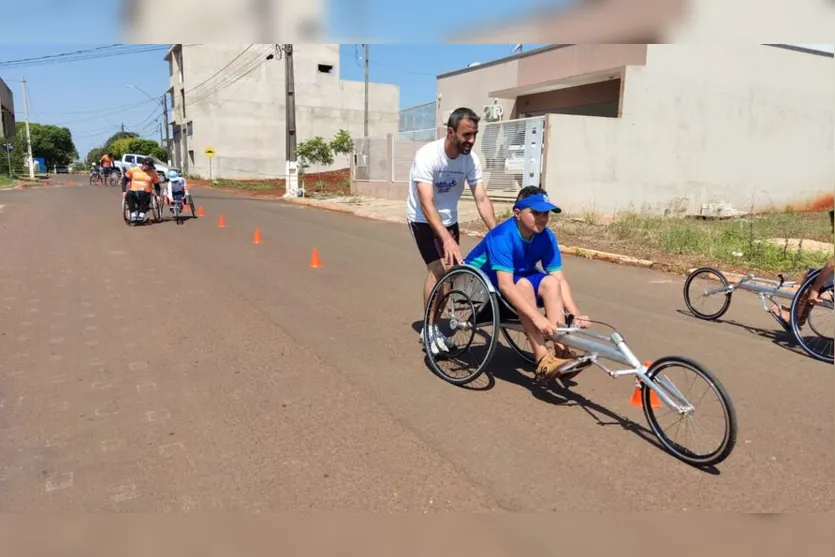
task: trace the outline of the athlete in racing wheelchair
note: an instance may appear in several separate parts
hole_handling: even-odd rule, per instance
[[[141,223],[145,221],[145,215],[150,209],[154,187],[160,183],[160,178],[155,169],[153,159],[149,157],[140,160],[140,166],[131,168],[123,175],[122,184],[122,193],[130,213],[130,221],[134,223]],[[130,183],[130,189],[127,188]]]
[[[542,187],[529,186],[520,190],[513,208],[513,216],[492,229],[466,257],[464,263],[481,270],[516,312],[530,344],[536,364],[535,382],[542,383],[558,377],[562,380],[569,380],[587,366],[575,366],[580,356],[555,341],[553,354],[548,351],[546,340],[555,334],[557,328],[566,326],[566,314],[575,315],[574,324],[588,328],[588,317],[580,314],[563,271],[561,255],[556,237],[548,227],[549,213],[560,213],[561,209],[551,203]],[[542,264],[544,272],[536,268],[538,263]],[[544,306],[545,316],[537,310]]]

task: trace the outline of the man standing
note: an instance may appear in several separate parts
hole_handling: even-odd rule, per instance
[[[423,307],[425,308],[433,288],[449,267],[463,261],[459,246],[458,205],[466,180],[473,194],[479,214],[489,230],[496,225],[495,213],[483,184],[482,169],[479,159],[472,151],[478,132],[479,117],[469,108],[459,108],[452,112],[447,123],[446,136],[422,147],[416,154],[411,168],[406,213],[408,224],[428,271],[423,291]]]

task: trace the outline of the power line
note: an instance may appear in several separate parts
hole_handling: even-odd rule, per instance
[[[231,65],[255,45],[251,44],[248,46],[234,58],[228,63],[208,78],[194,87],[188,91],[186,91],[186,94],[193,92],[202,86],[216,76],[222,72]]]
[[[198,93],[195,98],[189,101],[192,105],[203,101],[225,89],[251,73],[268,61],[267,59],[263,58],[264,54],[273,47],[269,46],[258,52],[249,60],[240,64],[233,72],[225,76],[212,86],[205,90]]]
[[[115,44],[93,49],[82,50],[51,55],[13,60],[0,61],[0,68],[14,68],[74,62],[94,59],[128,55],[159,51],[168,51],[172,45],[136,45]],[[198,46],[200,43],[194,43],[183,46]]]

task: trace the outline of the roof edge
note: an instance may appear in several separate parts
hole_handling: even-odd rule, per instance
[[[488,67],[520,59],[544,52],[571,46],[576,46],[573,44],[556,44],[541,47],[525,52],[523,52],[488,62],[481,63],[475,66],[463,68],[436,75],[436,79],[446,78],[481,69],[481,68]]]

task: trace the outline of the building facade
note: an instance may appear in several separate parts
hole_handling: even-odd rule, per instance
[[[286,162],[286,100],[285,60],[281,51],[271,44],[253,44],[235,45],[209,44],[194,46],[176,44],[165,57],[169,64],[172,140],[171,151],[174,164],[188,174],[214,178],[251,179],[284,177]],[[339,44],[301,44],[294,46],[294,78],[297,145],[315,135],[330,140],[340,129],[347,129],[353,138],[362,138],[364,127],[364,82],[342,80],[339,76]],[[383,135],[398,132],[399,90],[395,85],[369,83],[369,135]],[[317,170],[328,170],[347,166],[345,157],[335,157],[335,165]],[[217,153],[210,159],[204,152],[209,146]]]
[[[713,207],[729,207],[741,211],[803,206],[827,194],[831,196],[835,180],[835,58],[829,53],[782,45],[634,44],[562,44],[549,46],[437,76],[436,126],[442,126],[451,111],[464,105],[484,116],[476,148],[485,168],[488,191],[514,193],[527,180],[539,181],[566,210],[578,213],[610,213],[618,211],[701,214]],[[390,196],[406,196],[402,173],[376,188]],[[404,144],[389,149],[395,162],[410,158]],[[534,161],[539,173],[529,174],[529,161]],[[365,183],[363,192],[369,194],[372,186]]]
[[[16,124],[14,112],[14,103],[13,94],[11,90],[1,78],[0,81],[0,138],[10,138],[14,136],[15,132]]]

